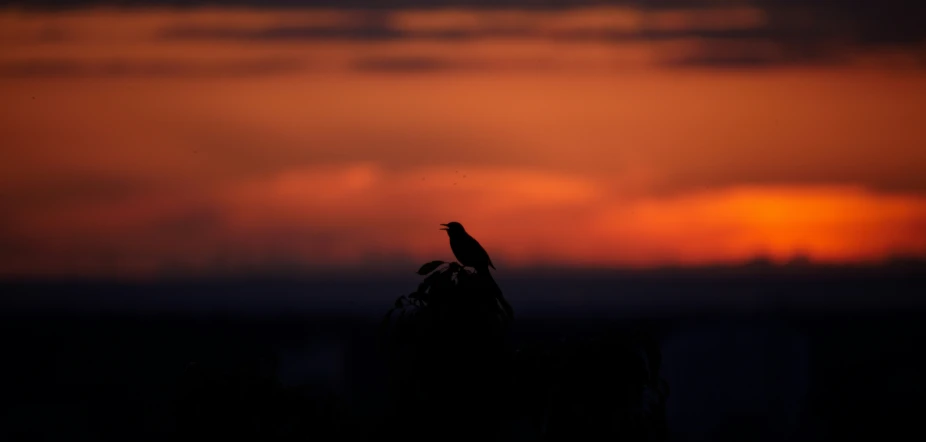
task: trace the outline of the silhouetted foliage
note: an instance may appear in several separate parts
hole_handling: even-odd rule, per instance
[[[474,436],[483,436],[499,422],[499,402],[503,396],[500,391],[504,386],[509,352],[506,348],[506,337],[512,318],[499,288],[488,272],[475,273],[454,262],[434,261],[423,266],[419,272],[427,275],[415,291],[396,300],[395,305],[387,314],[383,323],[383,345],[389,359],[396,412],[409,413],[438,428],[443,425],[461,425]],[[426,433],[425,427],[419,426],[415,429]],[[403,437],[416,437],[410,433]]]
[[[445,262],[440,260],[436,260],[425,264],[416,272],[420,275],[427,275],[435,270]]]
[[[438,315],[445,320],[449,319],[464,320],[463,323],[470,324],[475,320],[484,320],[492,318],[489,322],[499,327],[506,327],[513,319],[513,311],[504,298],[500,289],[489,273],[481,274],[466,269],[456,262],[447,262],[436,260],[422,265],[417,274],[427,275],[414,292],[396,299],[394,306],[386,315],[384,326],[394,319],[400,321],[407,316],[419,314],[420,310],[426,308],[429,315]],[[397,311],[399,316],[394,318]]]
[[[441,439],[449,427],[454,429],[454,435],[475,438],[493,437],[502,421],[527,420],[544,440],[587,440],[602,438],[641,441],[661,441],[666,439],[665,405],[668,394],[667,384],[659,375],[661,360],[658,345],[644,334],[620,333],[588,339],[564,339],[557,342],[526,345],[514,351],[506,345],[507,332],[513,320],[501,291],[488,271],[471,271],[455,262],[431,261],[418,270],[425,277],[414,292],[398,298],[384,319],[382,333],[384,348],[389,358],[396,413],[416,417],[415,432],[401,434],[404,438],[428,437]]]

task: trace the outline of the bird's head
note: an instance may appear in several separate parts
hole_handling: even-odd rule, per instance
[[[448,235],[453,235],[465,232],[463,226],[458,222],[451,222],[446,224],[441,224],[442,228],[439,230],[444,230],[448,232]]]

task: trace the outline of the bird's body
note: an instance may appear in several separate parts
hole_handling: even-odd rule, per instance
[[[491,291],[503,309],[509,320],[514,318],[513,310],[510,305],[505,299],[500,289],[491,274],[489,268],[495,269],[488,254],[478,241],[466,232],[461,224],[457,222],[451,222],[442,225],[448,234],[452,252],[461,265],[474,268],[481,279],[487,282]]]
[[[490,266],[493,270],[495,268],[488,254],[478,241],[467,233],[459,222],[452,222],[444,225],[449,237],[451,249],[454,255],[461,265],[471,267],[479,271],[483,269],[487,271]]]

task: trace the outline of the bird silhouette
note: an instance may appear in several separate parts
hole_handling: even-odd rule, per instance
[[[488,254],[475,238],[468,234],[459,222],[452,222],[445,224],[441,224],[441,230],[446,230],[449,237],[451,249],[454,255],[461,265],[474,268],[477,272],[484,271],[488,272],[489,267],[495,269]]]
[[[468,234],[459,222],[451,222],[446,224],[441,224],[441,230],[447,231],[452,252],[461,265],[474,268],[480,277],[484,277],[494,295],[506,314],[509,320],[514,318],[513,310],[502,293],[500,288],[492,277],[489,268],[495,269],[488,254],[475,238]]]

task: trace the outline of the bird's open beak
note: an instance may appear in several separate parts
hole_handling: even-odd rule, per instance
[[[444,226],[438,230],[448,230],[447,225],[448,224],[439,224],[442,226]]]

